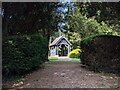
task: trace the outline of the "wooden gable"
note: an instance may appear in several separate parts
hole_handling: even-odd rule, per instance
[[[65,44],[66,45],[70,45],[70,44],[67,40],[63,38],[57,45]]]
[[[66,36],[61,36],[57,38],[48,46],[54,46],[60,44],[64,44],[71,45],[71,43],[64,37]]]

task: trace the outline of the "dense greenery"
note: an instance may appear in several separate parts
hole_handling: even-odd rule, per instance
[[[67,32],[66,37],[68,37],[68,39],[72,45],[72,49],[80,48],[80,44],[81,38],[79,33],[75,32],[69,32],[68,30],[68,34]]]
[[[78,2],[79,3],[75,3],[74,6],[75,7],[74,12],[69,14],[69,15],[66,16],[66,21],[68,24],[68,29],[67,36],[69,40],[73,45],[73,49],[77,48],[78,47],[79,47],[78,42],[79,44],[81,40],[92,35],[120,35],[119,26],[119,19],[120,21],[119,14],[119,8],[116,7],[119,7],[119,3],[101,3],[103,2],[97,3],[99,2],[94,3],[88,2],[90,3],[86,2],[82,3]],[[70,38],[73,37],[75,38]],[[78,46],[76,46],[77,44]]]
[[[44,36],[46,36],[49,40],[50,35],[55,31],[57,31],[57,26],[59,18],[56,15],[56,8],[58,7],[58,3],[46,2],[32,2],[34,3],[28,2],[5,2],[2,4],[3,12],[4,10],[3,15],[3,19],[2,17],[3,23],[3,38],[7,36],[16,35],[22,35],[27,34],[40,33]]]
[[[27,71],[29,71],[37,67],[47,60],[48,58],[48,43],[50,35],[55,31],[57,31],[57,26],[59,18],[56,18],[56,8],[58,7],[58,3],[40,2],[39,3],[33,2],[34,3],[28,2],[5,2],[3,3],[2,4],[2,8],[3,12],[2,19],[3,23],[2,21],[3,39],[3,54],[3,74],[7,74],[5,75],[12,74],[23,74]],[[36,33],[38,33],[38,35],[33,35]]]
[[[82,39],[88,36],[93,35],[105,34],[109,35],[107,34],[112,35],[117,35],[117,32],[113,31],[109,26],[108,28],[108,25],[103,22],[99,23],[93,18],[87,18],[87,17],[82,15],[79,11],[79,8],[77,9],[76,10],[73,14],[69,15],[69,20],[68,24],[69,22],[69,27],[70,31],[73,31],[74,29],[74,32],[78,32],[80,35]]]
[[[48,43],[50,36],[52,36],[50,42],[61,34],[56,32],[56,31],[60,30],[64,33],[65,33],[71,43],[72,43],[73,49],[77,49],[72,51],[71,51],[69,55],[68,56],[72,58],[79,58],[80,54],[79,52],[80,50],[75,48],[80,48],[80,43],[84,46],[89,46],[89,45],[97,35],[120,35],[120,31],[119,33],[120,27],[120,15],[119,10],[120,12],[120,7],[119,3],[101,3],[103,2],[95,3],[88,2],[84,3],[62,3],[56,2],[58,3],[42,2],[38,3],[34,2],[34,3],[19,2],[19,3],[16,2],[2,3],[3,16],[2,14],[3,36],[3,74],[22,74],[28,71],[37,67],[47,60],[48,58]],[[40,33],[37,35],[33,34],[35,33]]]
[[[80,46],[84,45],[85,46],[89,46],[89,45],[94,38],[102,36],[100,35],[92,35],[90,36],[85,38],[81,40]],[[105,36],[106,36],[106,35],[105,34]]]
[[[90,66],[90,68],[92,68],[94,70],[112,72],[119,73],[120,67],[120,53],[119,55],[120,49],[120,38],[119,36],[107,35],[102,35],[98,36],[94,36],[84,39],[81,43],[81,47],[82,51],[81,56],[81,60],[82,64]]]
[[[93,2],[95,3],[91,2],[78,3],[80,2],[74,4],[81,9],[80,10],[80,11],[83,16],[87,16],[89,18],[95,18],[96,21],[100,23],[101,22],[105,22],[108,26],[112,26],[112,29],[115,31],[120,32],[119,27],[120,29],[120,21],[119,23],[120,17],[119,18],[120,14],[120,2]]]
[[[48,42],[47,38],[43,37],[39,35],[35,34],[36,35],[28,35],[18,36],[6,37],[8,38],[4,39],[3,44],[3,51],[2,55],[3,63],[2,61],[3,68],[2,66],[3,71],[3,75],[8,75],[12,74],[13,76],[13,74],[17,75],[26,73],[26,72],[36,68],[37,67],[38,67],[44,62],[48,60],[48,53],[47,55],[48,49]]]
[[[72,50],[68,55],[69,58],[80,58],[80,56],[81,50],[79,49],[74,49],[76,50]]]

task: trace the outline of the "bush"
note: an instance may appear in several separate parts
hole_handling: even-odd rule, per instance
[[[69,58],[80,58],[80,54],[81,50],[79,49],[74,49],[76,50],[72,50],[68,55]]]
[[[89,38],[87,38],[82,41],[81,42],[81,47],[82,51],[81,56],[81,60],[82,64],[90,66],[90,68],[94,69],[95,70],[99,70],[97,71],[101,70],[103,71],[112,72],[119,73],[120,67],[120,38],[119,36],[107,35],[101,35],[99,36],[93,36]]]
[[[3,40],[3,50],[2,57],[3,55],[2,61],[3,59],[2,65],[3,75],[14,75],[18,74],[18,75],[26,73],[26,72],[36,68],[40,66],[40,65],[48,59],[48,54],[47,56],[48,48],[48,43],[47,39],[42,37],[43,36],[37,35],[28,35],[24,36],[14,36],[7,38]]]

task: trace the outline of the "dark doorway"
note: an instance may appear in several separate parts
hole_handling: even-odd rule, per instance
[[[63,43],[60,48],[59,46],[59,56],[67,56],[68,54],[68,49]]]

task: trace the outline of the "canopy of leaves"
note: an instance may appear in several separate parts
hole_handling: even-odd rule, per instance
[[[24,3],[22,2],[7,2],[3,3],[3,9],[4,13],[3,14],[3,36],[13,35],[28,34],[38,33],[38,32],[45,36],[50,36],[51,33],[57,29],[57,21],[55,17],[54,19],[55,10],[56,12],[56,7],[58,7],[58,3],[54,3],[50,2],[51,3],[45,2],[39,2],[41,3],[35,2],[31,2],[33,3],[29,2]]]
[[[69,30],[72,31],[78,32],[80,34],[81,38],[84,38],[91,35],[107,34],[114,35],[118,35],[117,32],[113,31],[108,25],[103,22],[99,23],[98,21],[97,23],[97,20],[93,18],[88,18],[87,16],[83,16],[80,12],[80,9],[78,8],[76,8],[76,11],[70,15],[68,16],[69,20],[68,22],[69,24]]]
[[[72,45],[72,49],[80,48],[80,44],[81,38],[79,33],[75,32],[69,32],[69,30],[67,34],[66,32],[66,36],[71,43]]]
[[[80,8],[80,11],[83,16],[86,15],[88,18],[93,17],[99,22],[100,22],[104,21],[107,25],[112,26],[113,26],[113,30],[120,32],[120,24],[119,20],[120,22],[120,16],[119,18],[120,14],[120,2],[96,2],[92,3],[94,2],[88,2],[90,3],[87,2],[85,3],[76,3],[76,6]]]

